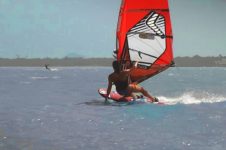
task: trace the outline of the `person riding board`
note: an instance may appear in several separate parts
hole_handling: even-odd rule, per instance
[[[50,70],[49,65],[50,64],[45,64],[45,68],[48,70]]]
[[[132,96],[135,100],[135,96],[132,94],[135,92],[139,92],[141,93],[148,98],[148,101],[153,102],[158,102],[158,99],[150,95],[144,88],[140,86],[136,83],[131,83],[129,82],[130,76],[130,72],[137,67],[138,62],[137,61],[131,69],[125,69],[121,71],[120,70],[119,62],[117,61],[113,61],[112,65],[114,72],[109,75],[108,78],[108,82],[107,95],[105,99],[105,102],[107,102],[107,100],[111,91],[113,83],[116,87],[116,91],[121,95],[125,97]]]

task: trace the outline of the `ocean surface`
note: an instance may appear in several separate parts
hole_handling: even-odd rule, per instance
[[[109,67],[82,67],[54,68],[50,71],[43,68],[24,68],[23,67],[0,68],[0,150],[110,150],[183,150],[225,150],[226,142],[226,68],[172,68],[140,84],[167,105],[158,105],[142,102],[130,104],[124,104],[112,102],[108,104],[104,104],[104,100],[97,92],[98,88],[107,87],[107,75],[113,70]]]

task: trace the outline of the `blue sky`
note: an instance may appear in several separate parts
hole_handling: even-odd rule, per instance
[[[34,58],[41,58],[46,57],[59,58],[67,56],[92,57],[111,57],[113,48],[115,50],[115,33],[119,7],[122,0],[37,0],[33,1],[29,0],[0,0],[0,57],[9,58],[21,57]],[[226,16],[226,0],[169,0],[174,37],[174,52],[175,56],[191,56],[195,55],[206,56],[218,56],[219,54],[226,55]]]

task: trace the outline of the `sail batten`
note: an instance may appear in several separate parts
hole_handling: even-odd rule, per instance
[[[169,8],[168,4],[168,0],[122,0],[119,15],[117,30],[116,36],[117,36],[117,45],[116,49],[117,53],[116,59],[120,62],[122,69],[131,67],[133,62],[138,62],[138,68],[133,70],[131,73],[131,80],[134,82],[141,82],[165,70],[170,67],[173,61],[173,52],[172,45],[173,39]]]

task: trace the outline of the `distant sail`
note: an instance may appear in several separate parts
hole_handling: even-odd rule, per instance
[[[173,51],[172,46],[173,38],[171,24],[168,2],[168,0],[122,0],[119,14],[117,30],[116,51],[114,52],[119,63],[120,61],[121,69],[125,68],[129,68],[133,62],[138,61],[138,68],[131,72],[131,80],[134,82],[141,82],[165,70],[170,67],[173,63]]]

